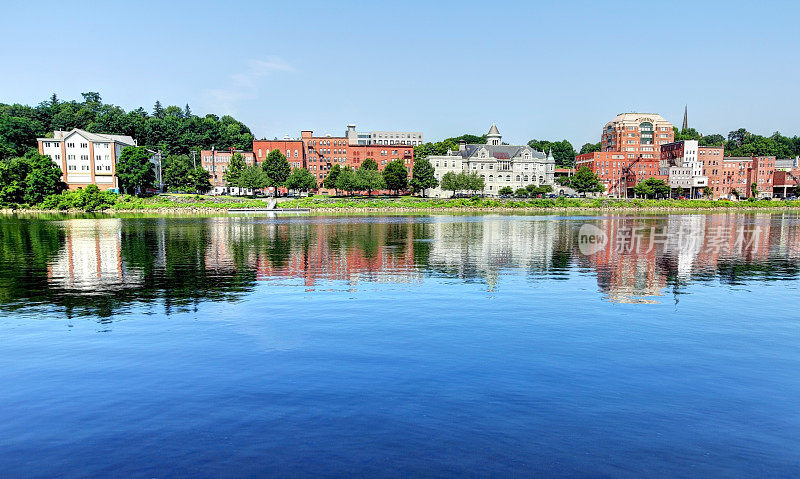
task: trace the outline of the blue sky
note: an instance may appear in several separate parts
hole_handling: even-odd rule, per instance
[[[658,112],[677,125],[681,122],[684,104],[689,104],[690,125],[705,133],[724,133],[741,126],[758,133],[800,134],[800,60],[800,36],[795,32],[800,2],[643,1],[532,1],[276,2],[146,1],[132,2],[7,2],[0,20],[4,46],[0,51],[0,102],[36,104],[54,92],[64,99],[80,98],[81,91],[101,91],[104,101],[129,109],[141,106],[150,109],[157,98],[164,104],[191,105],[195,113],[231,114],[249,125],[257,137],[298,136],[301,129],[341,135],[347,123],[356,123],[360,130],[423,130],[427,141],[466,133],[483,133],[496,121],[505,140],[515,144],[532,139],[569,139],[575,146],[598,141],[603,124],[622,111]]]

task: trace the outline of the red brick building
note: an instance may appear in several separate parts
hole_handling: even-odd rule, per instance
[[[576,169],[587,165],[606,186],[606,194],[619,197],[631,196],[633,187],[640,181],[652,177],[667,180],[659,173],[660,146],[674,141],[673,125],[655,113],[623,113],[618,115],[604,126],[601,136],[601,151],[576,156]]]
[[[278,148],[287,158],[292,168],[307,168],[316,178],[320,186],[332,167],[337,164],[341,167],[358,168],[366,158],[373,158],[378,165],[379,170],[383,170],[388,163],[399,159],[403,162],[410,175],[413,167],[413,145],[351,145],[347,136],[315,136],[311,130],[303,130],[299,139],[267,140],[253,140],[253,151],[258,162],[263,162],[269,152]]]
[[[209,150],[203,150],[201,153],[201,166],[209,172],[211,176],[211,182],[214,187],[214,193],[220,193],[221,189],[226,187],[224,176],[229,166],[231,159],[235,153],[239,153],[243,158],[245,165],[251,165],[255,164],[255,157],[253,152],[238,150],[225,150],[221,151]]]
[[[632,189],[638,182],[651,177],[666,180],[659,172],[659,161],[652,158],[640,158],[628,159],[626,153],[610,151],[606,152],[596,152],[583,154],[576,157],[575,164],[576,169],[586,166],[596,174],[600,180],[606,187],[606,194],[618,197],[627,197],[633,195]]]
[[[305,156],[303,142],[300,140],[286,138],[282,140],[253,140],[253,152],[259,164],[263,162],[270,151],[277,149],[286,156],[287,160],[292,168],[302,168],[306,166],[305,161]]]
[[[305,130],[301,132],[301,140],[303,144],[306,158],[306,167],[318,180],[318,184],[321,185],[328,172],[335,164],[339,164],[341,168],[347,165],[347,157],[349,149],[348,143],[348,138],[344,136],[335,137],[329,136],[315,137],[312,130]]]
[[[795,195],[795,190],[798,185],[800,185],[800,168],[794,168],[786,170],[776,170],[773,176],[773,196],[786,197]]]
[[[651,113],[622,113],[606,124],[601,135],[601,152],[617,152],[624,153],[629,161],[640,157],[645,160],[653,159],[658,160],[660,156],[660,145],[673,142],[674,138],[673,125],[657,114]]]
[[[773,181],[776,177],[775,164],[775,157],[724,157],[721,161],[712,161],[710,165],[706,166],[706,174],[709,179],[709,185],[715,198],[730,198],[734,196],[732,191],[736,190],[741,198],[752,197],[751,186],[754,182],[758,191],[758,197],[766,197],[771,198],[773,194]]]

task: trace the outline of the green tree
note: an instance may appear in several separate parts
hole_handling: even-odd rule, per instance
[[[713,190],[710,186],[705,186],[703,190],[703,193],[706,198],[713,198],[714,195]]]
[[[338,174],[336,179],[335,188],[346,192],[349,194],[358,189],[357,180],[355,177],[354,171],[349,167],[344,167]]]
[[[525,188],[519,187],[521,188],[517,188],[514,192],[514,195],[518,197],[527,197],[528,195],[528,190]]]
[[[725,141],[725,136],[718,134],[713,134],[705,136],[700,138],[699,143],[698,141],[699,146],[723,146]]]
[[[460,136],[446,139],[439,142],[430,142],[420,145],[414,147],[414,156],[415,160],[424,159],[432,155],[444,155],[449,150],[457,150],[458,148],[459,141],[463,140],[468,144],[485,144],[487,139],[485,135],[480,136],[468,134],[465,134]]]
[[[595,173],[591,171],[588,167],[583,166],[572,176],[568,186],[581,194],[599,192],[605,192],[606,188]]]
[[[264,188],[268,185],[268,180],[266,172],[261,168],[255,165],[248,165],[239,173],[237,181],[237,186],[242,189],[253,191]]]
[[[686,193],[684,188],[683,187],[679,187],[674,190],[677,197],[683,197],[685,194]]]
[[[373,170],[377,171],[379,168],[378,163],[372,158],[365,158],[360,167],[360,169],[369,170]]]
[[[460,190],[468,190],[474,192],[480,191],[484,189],[485,183],[483,179],[475,172],[470,173],[466,173],[462,172],[457,175],[457,182]]]
[[[242,188],[239,184],[239,179],[246,166],[243,157],[240,153],[237,152],[232,155],[227,168],[224,174],[224,178],[225,182],[228,187],[235,187]]]
[[[512,188],[508,186],[504,186],[498,190],[498,194],[502,196],[508,196],[513,194],[513,192]]]
[[[61,181],[62,171],[49,156],[42,155],[34,151],[30,151],[24,158],[28,165],[28,172],[24,182],[25,187],[24,194],[24,202],[32,205],[40,203],[47,196],[61,193],[67,186]]]
[[[758,186],[756,182],[754,182],[750,184],[751,197],[755,198],[758,197],[759,193]]]
[[[639,182],[633,189],[635,194],[641,197],[654,198],[658,196],[663,197],[669,196],[669,186],[664,180],[653,178],[648,178]]]
[[[373,190],[378,190],[386,188],[386,183],[382,173],[375,169],[365,169],[362,163],[362,168],[361,168],[355,172],[356,179],[360,189],[366,189],[370,197]]]
[[[741,194],[736,188],[732,189],[730,194],[736,198],[737,200],[740,198]]]
[[[566,140],[559,141],[537,140],[528,141],[528,145],[533,149],[547,153],[552,149],[552,153],[555,160],[556,164],[565,167],[573,167],[576,153],[570,142]]]
[[[210,173],[199,165],[190,171],[188,176],[189,184],[193,190],[199,193],[206,193],[212,189]]]
[[[194,190],[194,186],[190,177],[190,173],[192,169],[190,161],[188,157],[184,155],[170,155],[165,158],[162,167],[163,181],[168,191],[177,191]]]
[[[412,177],[410,184],[413,192],[421,192],[423,197],[425,197],[425,190],[429,188],[433,188],[437,187],[439,183],[435,176],[435,169],[427,158],[420,159],[416,159],[412,171]]]
[[[383,171],[383,177],[387,188],[396,192],[394,193],[399,195],[399,191],[407,189],[408,184],[408,173],[401,159],[397,159],[388,163]]]
[[[581,148],[579,154],[582,154],[601,151],[601,143],[599,142],[597,143],[585,143]]]
[[[153,165],[150,160],[151,156],[150,152],[144,147],[129,146],[124,148],[116,164],[116,175],[119,181],[119,185],[121,190],[127,193],[132,194],[143,193],[147,188],[152,188],[156,177]]]
[[[160,101],[156,100],[153,110],[153,117],[159,118],[160,119],[164,118],[165,114],[165,110],[162,105]]]
[[[0,204],[38,204],[47,196],[57,194],[64,190],[65,186],[61,179],[62,172],[50,157],[44,156],[31,149],[24,157],[19,157],[8,160],[0,161]]]
[[[452,191],[454,196],[460,188],[458,174],[452,171],[444,174],[441,181],[441,186],[443,190]]]
[[[285,155],[278,149],[270,151],[261,166],[266,173],[268,178],[268,186],[274,187],[274,194],[277,195],[278,186],[279,187],[283,186],[291,171],[291,168]]]
[[[702,135],[693,128],[688,128],[684,130],[680,130],[679,131],[677,127],[673,127],[675,141],[688,140],[701,140]]]
[[[317,180],[314,175],[304,168],[294,168],[284,183],[287,189],[301,191],[307,191],[315,189],[318,187]]]
[[[337,180],[339,175],[342,170],[338,163],[333,165],[323,181],[323,186],[328,189],[333,189],[338,196]]]

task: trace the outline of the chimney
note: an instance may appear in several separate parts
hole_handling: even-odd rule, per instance
[[[463,138],[459,140],[458,147],[459,151],[464,151],[466,148],[466,142]]]

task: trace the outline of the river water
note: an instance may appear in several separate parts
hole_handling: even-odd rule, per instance
[[[396,216],[0,218],[0,477],[251,477],[255,476],[390,477],[799,477],[800,465],[800,217],[794,213],[618,216]]]

